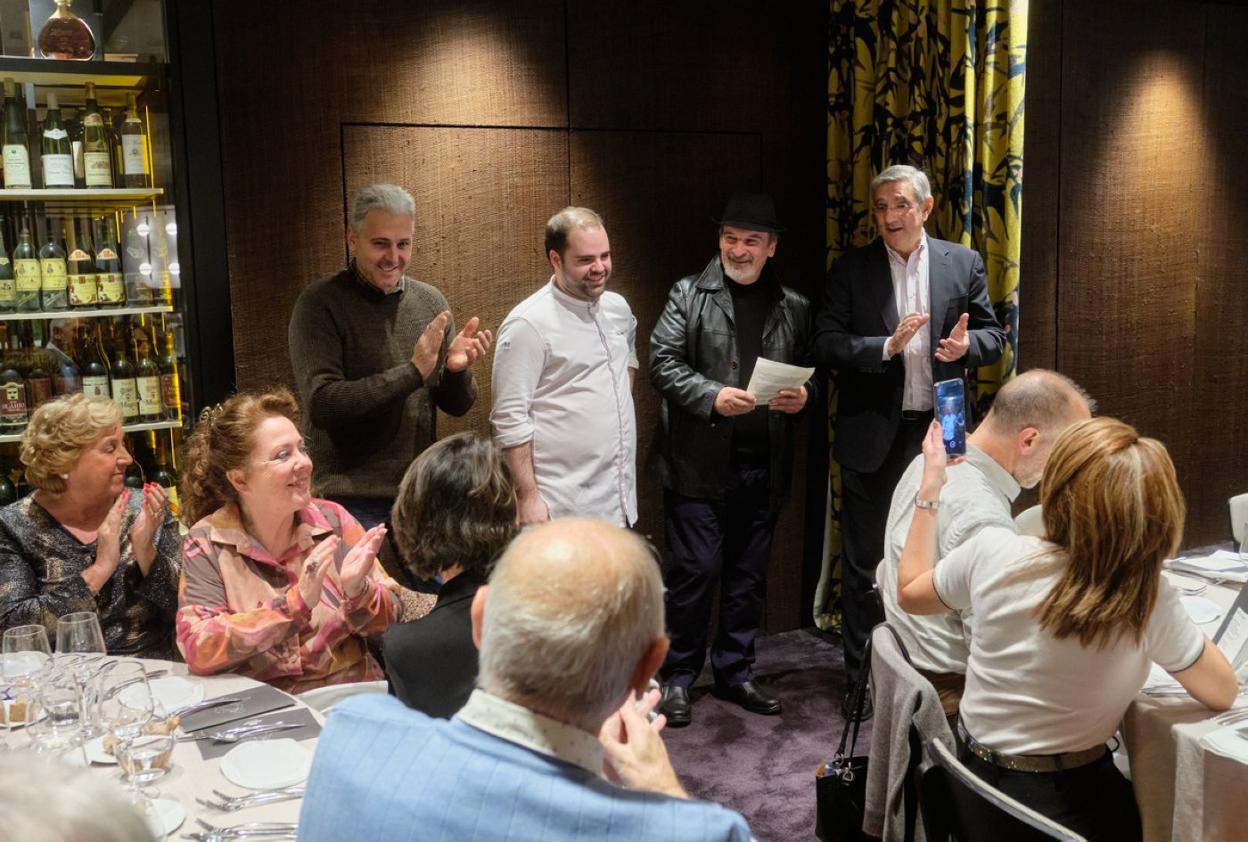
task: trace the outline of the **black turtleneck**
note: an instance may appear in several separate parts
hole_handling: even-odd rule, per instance
[[[761,350],[765,320],[773,305],[775,296],[774,283],[767,272],[757,281],[749,285],[738,284],[725,274],[724,282],[732,297],[740,376],[739,387],[745,389],[748,385]],[[732,453],[735,462],[748,464],[767,464],[769,454],[768,407],[759,406],[749,413],[736,417],[733,424]]]

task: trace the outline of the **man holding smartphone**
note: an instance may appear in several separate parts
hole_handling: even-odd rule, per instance
[[[985,266],[978,253],[957,244],[928,237],[923,229],[934,204],[928,177],[915,167],[896,165],[883,170],[872,182],[873,212],[879,237],[866,246],[851,250],[835,262],[829,273],[814,339],[816,363],[837,370],[838,395],[833,456],[841,466],[842,488],[841,527],[843,557],[842,604],[845,660],[851,688],[862,666],[863,652],[870,629],[879,618],[871,593],[874,569],[883,556],[885,523],[892,492],[907,464],[918,452],[933,415],[933,384],[943,380],[965,377],[965,369],[990,364],[1001,356],[1005,338],[987,295]],[[849,715],[848,697],[842,709]]]

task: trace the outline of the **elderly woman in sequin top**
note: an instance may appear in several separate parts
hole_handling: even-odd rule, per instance
[[[78,394],[46,402],[34,412],[21,440],[20,458],[33,493],[0,510],[0,627],[42,623],[54,634],[58,617],[74,612],[97,611],[109,653],[171,659],[180,562],[178,529],[161,488],[152,482],[141,493],[124,488],[124,472],[133,460],[124,445],[120,410],[110,401],[90,400]]]

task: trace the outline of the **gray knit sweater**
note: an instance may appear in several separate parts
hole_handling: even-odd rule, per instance
[[[441,362],[428,385],[410,360],[414,346],[427,324],[448,306],[444,295],[432,286],[405,277],[403,291],[387,295],[361,280],[352,268],[313,283],[304,289],[294,306],[288,333],[291,359],[304,412],[304,433],[314,465],[315,494],[332,499],[350,497],[394,497],[406,466],[436,438],[436,408],[456,416],[466,413],[477,397],[472,372],[442,373]],[[448,324],[441,355],[456,332],[453,324]]]

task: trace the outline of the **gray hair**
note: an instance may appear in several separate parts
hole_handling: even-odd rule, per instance
[[[919,204],[923,205],[932,194],[929,178],[922,170],[908,165],[892,165],[881,172],[873,179],[870,185],[870,195],[874,198],[877,188],[883,184],[904,181],[909,183]]]
[[[0,824],[0,842],[25,842],[30,839],[45,842],[153,842],[153,837],[144,820],[127,802],[121,788],[116,784],[85,769],[54,765],[45,759],[27,752],[0,753],[0,814],[5,818]]]
[[[548,220],[545,230],[545,249],[544,254],[548,255],[554,249],[562,258],[565,252],[569,232],[574,228],[586,229],[597,228],[605,228],[603,220],[599,214],[589,208],[570,206],[559,211]]]
[[[484,690],[549,716],[596,733],[602,722],[627,698],[636,665],[664,634],[663,583],[657,562],[645,543],[630,531],[591,519],[564,519],[528,529],[515,539],[500,559],[491,578],[481,633],[479,684]]]
[[[413,197],[406,189],[396,185],[380,183],[366,186],[357,192],[353,199],[350,218],[351,229],[359,233],[368,211],[379,210],[398,215],[404,215],[415,219],[415,205]]]
[[[992,406],[985,420],[996,431],[1011,435],[1031,426],[1045,433],[1059,434],[1085,407],[1090,414],[1095,412],[1096,403],[1085,390],[1064,374],[1045,369],[1030,369],[1006,383],[995,395]]]

